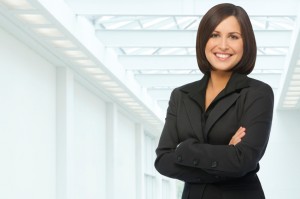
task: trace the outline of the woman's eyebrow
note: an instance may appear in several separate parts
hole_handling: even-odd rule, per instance
[[[229,34],[240,34],[241,36],[241,33],[239,32],[229,32]]]
[[[239,34],[242,35],[240,34],[242,33],[238,32],[232,31],[234,32],[230,32],[227,34]],[[220,31],[214,30],[213,33],[222,33]]]

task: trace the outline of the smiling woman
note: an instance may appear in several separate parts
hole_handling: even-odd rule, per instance
[[[222,21],[216,28],[212,34],[210,39],[208,41],[205,48],[205,52],[207,59],[211,64],[214,71],[229,71],[241,60],[243,53],[243,42],[240,27],[238,22],[236,18],[231,16]]]
[[[197,59],[200,71],[205,75],[202,79],[174,89],[171,95],[165,123],[156,152],[155,168],[162,174],[169,177],[181,180],[185,182],[182,199],[242,199],[265,199],[264,193],[259,180],[256,174],[259,169],[259,162],[263,155],[267,146],[271,127],[273,112],[273,92],[270,86],[260,81],[246,77],[253,70],[256,58],[256,44],[253,30],[248,16],[244,9],[238,6],[226,3],[213,6],[203,17],[199,26],[196,45]]]
[[[300,94],[300,0],[237,1],[249,12],[257,43],[257,58],[254,70],[249,75],[255,57],[255,41],[249,24],[243,12],[231,12],[232,5],[225,10],[219,6],[203,18],[204,14],[214,3],[223,1],[187,0],[58,0],[54,1],[40,0],[0,0],[0,158],[0,199],[117,199],[173,199],[184,198],[249,198],[254,199],[263,198],[261,188],[256,177],[256,164],[263,154],[267,141],[266,122],[270,122],[269,111],[272,104],[271,92],[268,86],[245,76],[262,80],[270,85],[276,95],[276,106],[270,142],[260,164],[261,170],[257,173],[267,199],[294,199],[300,196],[299,182],[300,176],[299,142]],[[157,152],[158,158],[155,153],[171,91],[177,87],[172,94],[164,131]],[[242,41],[242,54],[239,63],[231,64],[237,50],[234,44]],[[176,187],[177,181],[158,174],[153,164],[156,158],[156,168],[165,175],[182,180],[182,187]],[[196,57],[195,39],[200,21],[197,49],[199,65],[204,71],[199,70]],[[200,79],[204,76],[203,80],[184,86],[180,86]],[[210,52],[212,60],[207,60]],[[234,67],[227,71],[227,66]]]
[[[244,74],[250,74],[254,67],[256,59],[257,51],[257,47],[255,38],[254,33],[251,22],[246,12],[240,7],[240,9],[231,10],[230,8],[223,8],[219,6],[215,6],[203,17],[199,25],[197,36],[196,46],[197,60],[199,68],[203,73],[209,72],[214,66],[210,61],[206,54],[209,46],[214,43],[213,41],[218,41],[218,47],[225,48],[231,47],[233,50],[237,48],[241,48],[238,53],[241,57],[238,61],[234,66],[233,71]],[[225,43],[221,43],[221,45],[226,45],[220,47],[220,41]],[[219,40],[226,38],[227,36],[227,40]]]

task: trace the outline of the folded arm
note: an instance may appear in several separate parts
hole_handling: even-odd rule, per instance
[[[160,140],[159,145],[156,151],[157,157],[155,164],[156,169],[162,174],[169,177],[189,182],[210,183],[223,181],[234,178],[241,177],[254,170],[258,167],[258,163],[265,151],[269,136],[271,126],[273,106],[273,94],[271,90],[264,88],[263,91],[258,90],[248,98],[244,107],[244,111],[241,120],[241,125],[246,128],[246,134],[243,135],[244,130],[239,130],[231,140],[228,145],[214,145],[202,143],[196,138],[189,138],[180,143],[177,136],[176,119],[176,92],[172,93],[167,113],[166,122]]]

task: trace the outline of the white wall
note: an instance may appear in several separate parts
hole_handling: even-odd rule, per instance
[[[78,83],[75,83],[74,90],[74,133],[71,145],[72,150],[71,153],[72,158],[70,163],[72,188],[71,189],[71,198],[78,199],[83,199],[90,198],[88,199],[104,198],[106,189],[105,182],[105,163],[106,153],[105,146],[106,148],[105,137],[106,124],[105,111],[105,103],[97,96],[89,91]]]
[[[143,140],[144,126],[133,119],[113,101],[105,101],[77,81],[74,73],[69,68],[59,68],[49,63],[38,54],[8,33],[0,29],[0,136],[0,198],[7,199],[98,199],[103,198],[141,199],[145,198],[144,189]],[[114,120],[108,122],[107,116]],[[107,143],[113,143],[110,147]]]
[[[0,163],[0,198],[11,199],[51,199],[55,198],[55,99],[56,95],[55,82],[55,68],[48,63],[26,46],[21,43],[9,34],[0,28],[0,53],[1,57],[0,64]]]
[[[135,123],[126,117],[126,116],[119,112],[118,115],[118,127],[116,141],[116,149],[117,159],[115,160],[117,165],[115,173],[115,199],[121,198],[126,199],[136,199],[136,165],[135,161],[136,157],[135,152]]]
[[[300,160],[299,156],[300,148],[300,132],[299,128],[300,120],[300,112],[294,112],[276,111],[274,115],[273,124],[269,144],[266,152],[261,162],[261,169],[259,174],[267,199],[298,198],[300,195],[299,183],[300,175]]]

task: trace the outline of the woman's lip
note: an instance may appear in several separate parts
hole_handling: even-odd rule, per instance
[[[231,55],[232,54],[224,53],[214,53],[216,57],[223,59],[229,58]]]

